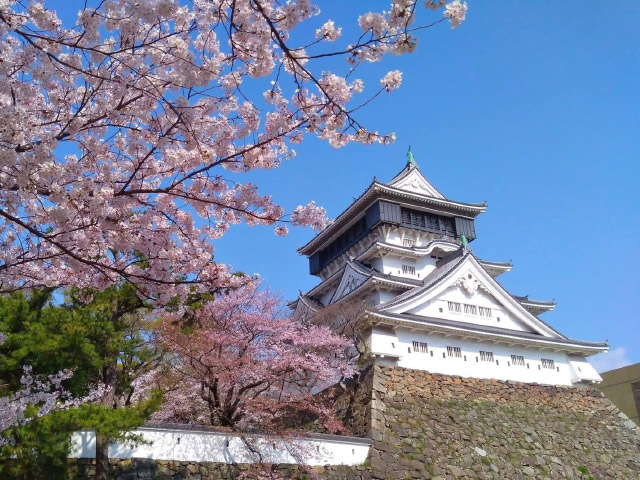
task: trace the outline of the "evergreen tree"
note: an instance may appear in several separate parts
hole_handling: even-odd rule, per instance
[[[123,437],[121,432],[141,425],[159,405],[159,394],[150,394],[144,399],[136,401],[136,388],[141,378],[161,361],[161,353],[156,349],[145,307],[132,286],[126,284],[101,291],[72,289],[65,292],[64,302],[56,306],[54,291],[46,289],[29,293],[17,292],[0,299],[0,330],[7,336],[0,348],[0,397],[19,389],[24,365],[31,366],[33,375],[50,375],[65,369],[73,369],[73,376],[65,381],[65,389],[76,399],[92,394],[92,403],[31,420],[26,424],[2,432],[8,441],[0,450],[0,478],[64,478],[71,432],[81,428],[95,429],[97,436],[97,478],[105,478],[108,461],[106,449],[109,442]],[[26,412],[33,417],[36,411]]]

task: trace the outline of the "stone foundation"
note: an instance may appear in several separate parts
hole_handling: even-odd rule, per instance
[[[266,478],[258,476],[255,465],[228,465],[213,463],[201,463],[139,459],[111,459],[110,464],[110,478],[117,480],[225,480]],[[329,480],[363,480],[371,478],[367,466],[357,467],[347,467],[333,466],[306,468],[293,465],[264,466],[263,473],[269,472],[275,478],[283,479],[308,480],[317,477]],[[70,477],[74,480],[92,480],[95,475],[95,461],[87,459],[71,460]]]
[[[501,381],[450,377],[394,367],[376,367],[373,381],[372,426],[374,441],[371,457],[372,478],[415,479],[430,479],[471,478],[475,479],[580,478],[579,467],[584,466],[595,479],[640,479],[640,430],[596,389],[545,386]]]
[[[581,479],[579,468],[584,466],[595,479],[640,479],[640,429],[597,390],[535,385],[501,381],[451,377],[395,367],[374,366],[364,374],[357,393],[333,399],[339,413],[349,412],[348,422],[355,433],[370,436],[373,441],[369,462],[359,467],[318,467],[310,471],[294,466],[275,466],[281,478],[306,479],[315,477],[331,480],[483,479]],[[166,480],[215,480],[256,477],[252,472],[255,466],[234,466],[195,463],[137,460],[113,460],[113,479],[125,480],[159,478]],[[86,459],[73,466],[75,479],[88,479],[92,467]]]

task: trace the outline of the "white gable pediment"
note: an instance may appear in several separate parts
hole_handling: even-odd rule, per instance
[[[413,168],[405,175],[393,180],[386,185],[403,190],[442,199],[446,198],[419,172],[418,168]]]
[[[510,312],[509,308],[493,296],[490,291],[474,276],[467,271],[445,290],[427,301],[411,309],[407,313],[430,317],[442,318],[447,320],[485,326],[510,329],[530,333],[538,333],[535,329],[520,320],[517,316]]]
[[[350,293],[357,288],[369,278],[369,276],[360,271],[355,269],[350,263],[347,263],[343,274],[339,284],[332,297],[330,303],[334,303]]]
[[[406,313],[455,321],[535,333],[548,337],[563,337],[527,311],[486,272],[471,254],[466,254],[460,263],[431,285],[425,278],[426,285],[408,292],[380,307],[380,310],[398,314]],[[491,309],[490,313],[479,309]]]

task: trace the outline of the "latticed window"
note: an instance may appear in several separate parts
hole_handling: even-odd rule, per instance
[[[457,313],[461,313],[461,304],[457,302],[448,301],[448,307],[449,311]]]
[[[403,246],[406,247],[413,247],[415,244],[415,240],[411,239],[403,239]]]
[[[491,318],[492,316],[492,310],[491,308],[483,307],[478,307],[479,311],[479,315],[485,317]]]
[[[464,313],[467,314],[471,314],[476,315],[477,313],[477,307],[474,305],[472,305],[464,304]]]
[[[414,341],[412,343],[414,352],[424,353],[428,353],[428,344],[424,342]]]
[[[405,274],[411,275],[415,275],[416,271],[415,267],[413,266],[406,265],[402,265],[402,273]]]
[[[447,355],[450,357],[458,358],[462,358],[461,349],[460,347],[447,346]]]
[[[453,236],[455,233],[452,220],[451,218],[405,208],[401,208],[401,220],[403,225],[407,225],[420,230],[432,231],[446,233]]]
[[[493,352],[481,351],[480,352],[480,360],[484,362],[492,362],[494,361],[494,357]]]
[[[515,355],[511,355],[511,359],[512,365],[517,366],[524,366],[525,364],[524,358],[523,356]]]
[[[541,359],[542,367],[544,369],[555,369],[555,365],[554,360],[550,359]]]

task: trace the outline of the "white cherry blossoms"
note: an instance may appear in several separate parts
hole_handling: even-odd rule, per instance
[[[361,32],[343,31],[335,22],[326,18],[296,34],[291,31],[322,13],[310,0],[238,0],[230,1],[192,0],[108,0],[80,10],[75,23],[63,21],[40,0],[0,0],[0,110],[4,120],[0,128],[0,291],[43,286],[89,286],[100,289],[124,280],[134,282],[141,293],[160,306],[170,299],[223,288],[242,280],[214,258],[216,241],[237,223],[271,226],[277,235],[285,235],[290,224],[324,228],[324,210],[312,203],[289,214],[257,185],[243,181],[243,174],[258,169],[273,169],[295,154],[291,147],[311,135],[337,148],[352,142],[389,144],[394,134],[380,134],[358,118],[359,109],[384,91],[391,92],[401,86],[402,73],[396,69],[386,74],[371,92],[364,92],[364,82],[351,75],[359,65],[414,51],[418,43],[417,32],[438,22],[417,22],[419,0],[392,0],[387,11],[363,12],[358,21]],[[465,17],[467,6],[459,0],[428,0],[428,9],[443,8],[444,17],[455,29]]]
[[[388,72],[380,81],[381,84],[388,93],[400,87],[402,79],[402,72],[398,70],[394,70]]]
[[[467,2],[460,2],[460,0],[454,0],[445,6],[444,17],[450,20],[452,30],[457,27],[465,20],[467,9]]]
[[[314,36],[318,39],[322,39],[327,41],[332,42],[338,39],[341,35],[342,31],[342,27],[336,27],[334,20],[330,20],[326,22],[320,27],[316,31]]]

